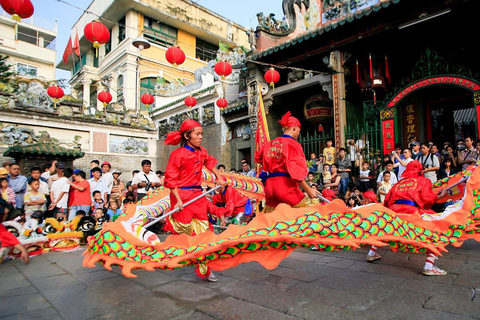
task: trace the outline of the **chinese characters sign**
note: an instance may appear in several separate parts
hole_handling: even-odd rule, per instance
[[[417,113],[417,109],[414,104],[409,103],[402,108],[403,129],[404,135],[404,145],[408,144],[408,137],[414,137],[417,142],[419,138],[419,125]]]
[[[395,134],[394,123],[394,119],[388,119],[390,120],[386,120],[382,121],[383,142],[384,154],[386,154],[390,153],[394,150],[395,142]]]

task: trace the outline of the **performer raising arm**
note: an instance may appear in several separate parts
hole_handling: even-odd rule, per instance
[[[214,157],[210,156],[205,149],[201,145],[203,137],[203,130],[199,122],[192,120],[187,120],[182,123],[179,131],[169,133],[165,141],[165,145],[177,145],[180,143],[181,147],[172,152],[166,167],[164,185],[171,190],[170,199],[172,208],[179,208],[179,211],[168,217],[166,224],[165,229],[175,234],[183,234],[194,235],[202,233],[208,230],[209,226],[208,217],[208,213],[216,213],[217,208],[205,198],[201,198],[193,205],[183,208],[183,203],[195,198],[202,193],[201,183],[202,179],[202,167],[205,166],[217,176],[218,184],[225,185],[224,181],[216,167],[217,161]],[[218,281],[209,268],[202,264],[197,268],[197,274],[201,277],[207,277],[210,282]]]
[[[280,121],[284,134],[280,137],[266,143],[260,151],[255,153],[255,161],[263,166],[264,173],[261,174],[264,178],[266,205],[267,205],[266,212],[271,212],[279,203],[285,203],[293,207],[303,207],[311,205],[311,201],[307,197],[313,198],[316,197],[316,191],[309,187],[305,181],[308,171],[306,160],[302,147],[297,141],[301,127],[299,120],[291,115],[291,112],[287,112]],[[298,188],[300,187],[307,193],[308,197]]]

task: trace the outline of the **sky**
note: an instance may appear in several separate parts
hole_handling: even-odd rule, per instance
[[[243,26],[248,28],[257,26],[257,21],[256,14],[261,11],[265,14],[274,13],[279,18],[283,17],[282,4],[282,0],[244,0],[240,1],[234,0],[195,0],[194,2],[215,12]],[[84,12],[57,0],[31,0],[35,8],[34,16],[52,21],[57,21],[57,39],[56,43],[57,53],[57,63],[61,60],[65,48],[72,28],[75,23]],[[61,0],[80,8],[87,9],[92,0]],[[57,79],[70,79],[70,73],[64,70],[57,69]]]

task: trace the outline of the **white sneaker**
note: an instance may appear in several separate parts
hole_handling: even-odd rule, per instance
[[[433,265],[431,269],[428,269],[424,268],[422,273],[425,275],[430,276],[443,276],[447,274],[447,272],[439,268],[434,265]]]
[[[366,260],[368,262],[372,262],[381,258],[381,254],[380,256],[379,254],[375,252],[374,255],[367,255]]]
[[[209,276],[207,278],[208,281],[211,282],[217,282],[218,280],[218,278],[214,275],[212,271],[210,271]]]

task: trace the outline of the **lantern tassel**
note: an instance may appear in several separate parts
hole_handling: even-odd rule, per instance
[[[356,76],[357,84],[361,83],[360,82],[359,67],[358,63],[358,59],[356,59]]]
[[[373,72],[372,57],[371,53],[369,53],[369,58],[370,74],[370,78],[372,82],[372,86],[373,84]]]
[[[389,84],[391,82],[390,73],[388,62],[387,54],[386,56],[385,54],[385,63],[386,77]]]

